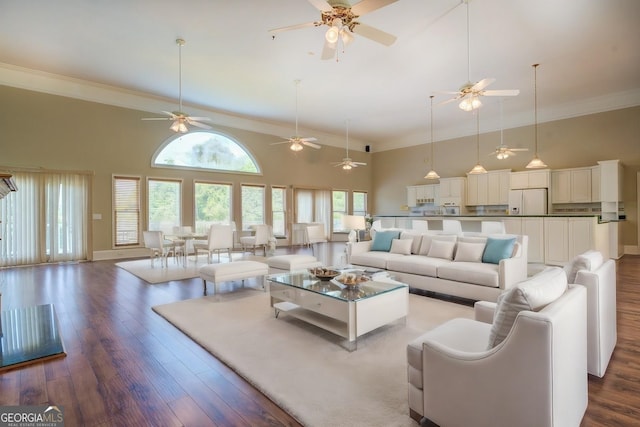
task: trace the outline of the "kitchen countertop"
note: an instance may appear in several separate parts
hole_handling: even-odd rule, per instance
[[[493,214],[489,213],[474,215],[467,214],[455,215],[430,215],[426,216],[410,215],[373,215],[374,218],[403,218],[421,220],[427,220],[431,219],[435,220],[450,219],[454,219],[469,220],[487,218],[549,218],[572,217],[587,217],[591,218],[596,217],[600,223],[624,221],[626,220],[625,215],[620,215],[618,220],[602,220],[601,215],[597,213],[556,213],[540,215],[521,215]]]

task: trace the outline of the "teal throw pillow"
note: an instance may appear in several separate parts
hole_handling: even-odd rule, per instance
[[[373,251],[380,251],[389,252],[392,244],[393,239],[398,239],[400,235],[400,231],[379,231],[375,234],[371,249]]]
[[[500,239],[488,237],[487,240],[484,252],[482,258],[482,262],[487,263],[499,264],[500,260],[510,258],[512,254],[516,239],[517,238]]]

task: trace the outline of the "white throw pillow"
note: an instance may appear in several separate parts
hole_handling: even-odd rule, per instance
[[[432,239],[430,248],[428,254],[429,257],[441,258],[450,260],[452,259],[456,243],[451,241],[447,241]]]
[[[457,245],[456,253],[455,257],[455,261],[462,262],[482,262],[482,258],[484,251],[485,243],[473,243],[460,241]]]
[[[422,239],[420,247],[418,254],[428,256],[431,245],[432,240],[447,241],[453,242],[457,242],[458,236],[456,235],[445,235],[437,234],[433,233],[427,233],[422,235]]]
[[[420,249],[420,247],[422,240],[422,234],[418,233],[416,233],[406,232],[406,231],[401,233],[400,238],[403,239],[410,239],[412,240],[411,251],[412,254],[418,254]]]
[[[393,239],[391,246],[390,253],[394,253],[398,254],[409,255],[411,254],[411,249],[413,241],[412,239]]]
[[[560,267],[547,267],[545,270],[518,284],[499,296],[489,337],[488,349],[493,348],[504,340],[509,333],[519,312],[524,310],[531,311],[538,311],[561,296],[567,290],[567,276]]]

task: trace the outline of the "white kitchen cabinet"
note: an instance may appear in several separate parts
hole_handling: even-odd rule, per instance
[[[522,218],[515,217],[513,218],[506,218],[502,219],[505,229],[506,234],[510,234],[519,235],[523,234],[522,231]]]
[[[574,257],[591,249],[601,251],[606,260],[609,256],[608,224],[598,224],[597,218],[593,217],[562,217],[552,218],[546,217],[544,221],[545,254],[545,263],[549,265],[555,265],[562,266],[571,261]]]
[[[466,179],[462,177],[455,177],[453,178],[441,178],[439,186],[439,196],[440,204],[450,204],[460,206],[464,205],[466,194]]]
[[[407,204],[409,207],[413,207],[417,206],[417,190],[416,186],[411,186],[407,187]]]
[[[528,262],[533,263],[545,263],[544,230],[544,222],[543,218],[522,218],[522,230],[521,234],[528,236]]]
[[[550,170],[545,169],[543,170],[515,172],[511,172],[510,177],[510,189],[518,189],[541,188],[549,188],[550,180]]]
[[[600,171],[600,194],[602,217],[605,220],[617,220],[623,199],[623,168],[619,160],[610,160],[606,161],[599,161]]]
[[[508,198],[510,186],[510,170],[501,170],[497,171],[491,171],[487,173],[487,205],[508,205]]]
[[[591,169],[591,198],[592,202],[601,202],[601,185],[600,166],[593,166]]]
[[[471,206],[476,206],[487,205],[488,201],[488,174],[469,174],[467,177],[467,196],[466,205]]]
[[[592,172],[591,168],[575,168],[573,169],[556,170],[551,172],[551,195],[552,203],[590,203],[592,200]]]

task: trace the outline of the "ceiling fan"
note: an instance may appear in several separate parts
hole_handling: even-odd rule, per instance
[[[456,101],[460,101],[459,108],[465,111],[471,111],[481,107],[482,103],[480,99],[481,96],[517,96],[520,90],[485,90],[486,87],[495,82],[495,78],[485,78],[473,84],[470,79],[470,42],[469,19],[469,2],[472,0],[462,0],[466,4],[467,26],[467,64],[468,78],[467,83],[463,84],[457,92],[438,92],[446,94],[454,94],[455,97],[439,104],[441,105]]]
[[[173,122],[170,129],[176,132],[185,133],[189,131],[187,124],[205,129],[212,129],[212,127],[199,121],[210,121],[211,119],[207,117],[193,117],[182,111],[183,110],[182,101],[182,67],[181,52],[182,46],[186,43],[184,39],[178,38],[175,43],[179,46],[179,110],[171,112],[165,111],[161,111],[169,117],[151,118],[142,118],[142,120],[172,120]]]
[[[496,147],[495,151],[489,154],[489,156],[495,155],[498,160],[502,160],[506,159],[511,156],[515,156],[517,151],[528,151],[528,148],[510,148],[504,143],[503,130],[503,102],[502,98],[500,104],[501,108],[500,115],[501,124],[500,135],[500,145]]]
[[[340,162],[333,162],[334,167],[341,166],[343,170],[349,171],[354,168],[360,166],[365,166],[368,164],[361,162],[356,162],[352,160],[349,156],[349,145],[348,120],[346,123],[346,157]]]
[[[291,144],[289,147],[292,151],[297,152],[302,150],[306,146],[316,149],[320,149],[321,146],[312,142],[318,140],[313,137],[303,137],[299,136],[298,131],[298,87],[301,80],[294,80],[296,87],[296,108],[295,131],[295,135],[291,137],[284,141],[273,143],[270,145],[275,145],[287,143]]]
[[[345,0],[308,0],[311,4],[321,12],[321,20],[269,30],[269,32],[273,37],[280,32],[314,26],[318,27],[324,25],[330,27],[325,34],[325,41],[321,58],[325,60],[333,58],[336,53],[337,44],[341,41],[344,47],[353,41],[354,33],[387,46],[391,45],[397,40],[395,36],[357,21],[360,16],[396,2],[397,0],[363,0],[352,6]]]

